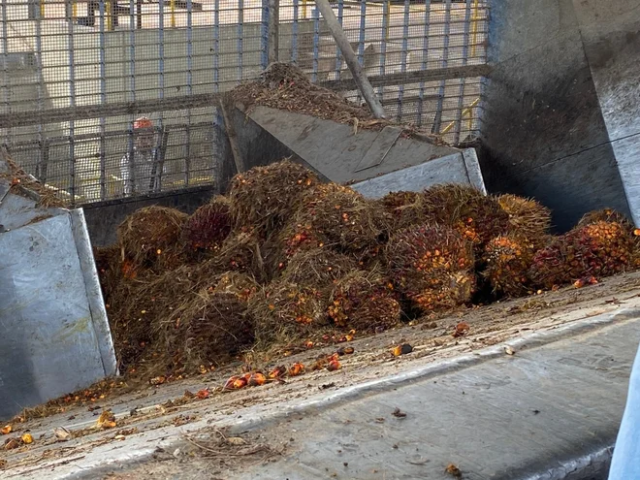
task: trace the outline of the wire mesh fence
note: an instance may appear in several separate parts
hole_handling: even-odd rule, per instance
[[[362,102],[344,61],[313,0],[1,0],[0,79],[0,138],[21,166],[75,204],[214,183],[224,160],[225,143],[216,95],[229,90],[241,82],[255,79],[271,60],[295,62],[313,81],[341,91],[351,101]],[[488,0],[384,0],[378,2],[334,0],[332,6],[390,118],[427,127],[455,145],[479,130],[483,78],[477,67],[486,64]],[[126,159],[148,156],[157,167],[138,188],[127,189]],[[143,114],[153,122],[153,138],[145,153],[138,144],[133,121]]]

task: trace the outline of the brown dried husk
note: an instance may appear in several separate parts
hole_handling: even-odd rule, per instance
[[[230,213],[230,202],[225,196],[215,196],[209,203],[200,207],[188,218],[183,227],[182,235],[186,248],[191,251],[214,251],[219,249],[232,230],[232,221]]]
[[[109,321],[119,365],[122,372],[126,372],[131,367],[138,367],[143,356],[156,347],[157,340],[154,325],[162,322],[172,315],[174,310],[190,300],[197,290],[201,276],[192,266],[182,266],[175,270],[158,275],[121,281],[111,296],[108,312]]]
[[[529,275],[535,285],[546,288],[563,285],[585,277],[591,277],[600,278],[620,273],[633,267],[634,238],[625,227],[620,224],[601,221],[578,227],[557,238],[548,246],[540,250],[535,254]]]
[[[105,304],[109,304],[111,296],[116,289],[121,280],[124,278],[122,270],[121,248],[117,245],[106,247],[97,247],[93,248],[93,254],[97,272],[101,287],[103,297]]]
[[[474,257],[472,243],[463,238],[461,234],[451,228],[441,225],[408,227],[392,236],[386,248],[386,255],[389,273],[397,289],[423,311],[447,308],[468,302],[473,291],[473,273]]]
[[[232,180],[229,195],[231,203],[231,213],[236,229],[246,231],[254,231],[263,237],[274,234],[274,230],[279,229],[288,221],[298,205],[303,194],[318,183],[318,178],[314,173],[300,165],[289,160],[284,160],[264,167],[255,167],[246,172],[237,174]]]
[[[150,206],[138,210],[132,214],[119,226],[117,231],[119,244],[123,248],[125,258],[131,261],[137,267],[153,270],[158,273],[176,268],[185,263],[184,249],[180,240],[183,225],[189,216],[175,209],[156,206]]]
[[[374,204],[365,200],[362,195],[350,188],[334,184],[324,184],[316,187],[304,196],[292,224],[303,230],[308,230],[319,240],[326,240],[325,246],[336,246],[346,252],[359,252],[376,244],[382,231],[379,218],[376,214]]]
[[[492,239],[507,232],[509,225],[509,216],[501,207],[495,198],[484,195],[479,189],[469,186],[454,184],[437,185],[426,190],[423,195],[427,221],[439,223],[454,228],[467,239],[471,241],[480,249]]]
[[[483,256],[485,267],[481,275],[488,280],[494,293],[514,297],[523,295],[531,291],[531,287],[528,272],[533,262],[533,258],[536,251],[536,243],[525,240],[521,235],[510,235],[497,237],[490,241],[486,247]]]
[[[307,338],[315,331],[329,324],[326,312],[327,303],[326,296],[318,290],[282,281],[276,281],[266,286],[252,297],[249,302],[249,313],[255,321],[257,349],[266,350],[275,345],[288,345],[295,341]]]
[[[302,250],[295,254],[289,261],[282,275],[282,279],[286,282],[320,290],[329,287],[337,280],[357,269],[357,265],[356,260],[325,247],[308,250]]]
[[[400,323],[402,311],[391,282],[386,280],[375,272],[354,271],[337,282],[332,290],[329,301],[328,312],[329,316],[337,326],[358,331],[379,332],[395,326]]]
[[[630,219],[625,215],[611,208],[606,208],[597,210],[586,213],[577,224],[578,227],[584,226],[595,223],[600,222],[617,223],[631,231],[635,228]]]
[[[214,281],[213,292],[220,293],[234,294],[244,301],[248,301],[258,290],[259,286],[253,277],[238,272],[230,271],[217,276]]]
[[[375,120],[368,109],[351,103],[338,93],[311,83],[303,72],[294,65],[282,63],[274,63],[263,74],[263,81],[242,84],[233,89],[227,96],[225,100],[227,104],[241,103],[247,108],[257,105],[288,111],[308,114],[316,117],[341,123],[349,123],[354,117],[363,123],[362,128],[367,128],[365,120]],[[380,129],[391,122],[383,120],[373,122],[368,128],[376,128]]]
[[[0,153],[0,158],[6,161],[8,168],[8,172],[4,173],[0,172],[0,178],[5,178],[11,182],[10,193],[31,198],[31,197],[24,189],[30,190],[38,195],[37,205],[46,208],[52,208],[63,207],[65,203],[57,194],[58,190],[42,184],[33,177],[25,172],[13,158],[12,158],[4,147]],[[59,191],[63,194],[67,192]]]
[[[542,247],[548,235],[551,224],[551,214],[550,210],[534,200],[516,196],[514,195],[506,194],[497,197],[497,200],[501,207],[509,216],[509,224],[508,233],[511,235],[517,235],[529,241],[537,244],[538,248]]]
[[[262,243],[255,232],[239,232],[241,233],[232,234],[226,239],[222,246],[207,263],[211,269],[219,274],[229,271],[240,272],[248,275],[260,283],[265,283],[269,281],[269,275],[265,265],[262,250]]]
[[[423,197],[420,193],[407,191],[400,191],[389,193],[375,202],[381,206],[381,209],[388,213],[390,221],[387,231],[391,233],[408,227],[426,222],[428,220]]]
[[[166,319],[153,325],[157,339],[155,357],[157,373],[176,374],[201,372],[202,367],[220,366],[253,345],[254,337],[253,322],[247,312],[247,302],[234,293],[213,292],[205,289],[200,291],[174,310]]]

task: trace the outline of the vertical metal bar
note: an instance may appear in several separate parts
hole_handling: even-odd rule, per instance
[[[103,106],[107,104],[106,91],[106,67],[105,22],[105,2],[99,1],[99,63],[100,85],[100,101]],[[106,120],[104,116],[100,116],[100,130],[100,199],[105,200],[107,196],[106,179]]]
[[[407,67],[408,43],[410,14],[410,0],[405,0],[404,7],[403,30],[401,57],[401,73],[406,73]],[[404,84],[399,85],[397,112],[397,121],[401,123],[403,115],[403,106]]]
[[[187,81],[187,92],[190,97],[193,95],[193,80],[192,71],[193,67],[192,62],[193,49],[192,32],[192,0],[187,0]],[[192,119],[191,116],[192,113],[190,107],[187,111],[186,142],[185,169],[185,187],[189,186],[191,170],[191,141],[190,128]]]
[[[382,27],[382,38],[381,43],[379,60],[380,64],[379,67],[379,74],[382,78],[385,74],[386,68],[386,54],[387,42],[389,38],[389,22],[390,4],[390,0],[386,0],[383,4]],[[381,101],[384,97],[384,87],[381,85],[378,89],[378,96]]]
[[[171,24],[171,28],[175,28],[176,26],[176,7],[175,0],[170,0],[170,12]],[[163,0],[158,0],[161,1],[165,1]]]
[[[292,36],[291,59],[291,63],[297,63],[298,51],[298,41],[299,19],[299,0],[293,0],[293,13]]]
[[[9,89],[8,60],[9,56],[8,35],[8,29],[7,0],[2,0],[2,45],[3,63],[2,67],[3,73],[3,82],[1,87],[3,92],[4,114],[11,114],[10,94]],[[7,128],[5,131],[6,137],[6,143],[11,144],[11,129]]]
[[[335,67],[336,79],[339,80],[341,75],[342,65],[342,61],[343,57],[339,47],[336,46],[336,62]],[[343,25],[344,5],[344,0],[338,0],[338,21],[341,26]]]
[[[464,77],[459,79],[458,102],[456,113],[456,120],[454,134],[454,145],[457,145],[460,141],[463,112],[464,105],[463,103],[466,79]],[[470,36],[469,34],[471,19],[471,0],[466,0],[465,17],[463,29],[462,65],[468,65],[469,44]]]
[[[266,68],[268,63],[277,62],[279,58],[279,14],[280,4],[279,0],[263,0],[264,8],[266,11],[266,24],[262,24],[265,31],[264,39],[265,43],[263,50],[263,68]]]
[[[237,42],[238,64],[238,82],[241,82],[243,78],[243,38],[244,16],[244,0],[238,0],[238,24],[237,28],[238,36]]]
[[[476,54],[476,50],[478,30],[479,8],[479,0],[474,0],[472,31],[473,38],[472,42],[471,51],[471,58],[475,58]]]
[[[213,83],[214,93],[218,93],[220,88],[219,81],[219,68],[220,46],[220,0],[214,0],[214,6],[213,4],[214,13],[213,36]]]
[[[38,112],[42,112],[44,105],[44,85],[42,57],[42,18],[39,14],[35,21],[36,33],[35,43],[36,53],[37,85],[37,108]],[[43,126],[40,121],[37,126],[37,137],[40,148],[35,171],[35,175],[40,181],[44,181],[46,166],[43,161],[44,151],[44,143]]]
[[[308,17],[307,6],[308,0],[302,0],[302,4],[303,18],[304,19],[306,20]]]
[[[69,54],[69,95],[70,107],[73,108],[76,106],[75,76],[74,36],[74,27],[72,19],[72,9],[70,4],[70,0],[65,0],[65,14],[68,24],[67,46]],[[69,120],[69,143],[70,151],[69,155],[70,161],[70,183],[71,207],[75,206],[76,187],[75,154],[75,120]]]
[[[40,15],[40,19],[44,19],[45,17],[45,0],[41,0],[39,1]]]
[[[159,0],[158,4],[159,6],[158,29],[158,98],[161,102],[165,96],[165,38],[164,9],[164,0]],[[163,112],[160,112],[159,119],[159,128],[163,130]]]
[[[129,25],[130,32],[129,33],[129,54],[130,58],[129,65],[129,86],[130,90],[129,94],[131,103],[136,101],[136,69],[135,60],[136,52],[135,46],[136,42],[135,23],[135,8],[134,0],[130,0],[129,11],[130,24]]]
[[[364,59],[365,42],[366,34],[367,2],[362,0],[361,4],[359,32],[358,60],[361,65],[365,68],[366,67]]]
[[[424,71],[428,69],[429,43],[429,30],[431,7],[431,0],[425,0],[424,26],[423,39],[422,57],[421,70]],[[417,125],[421,126],[423,122],[424,99],[425,87],[425,82],[420,82],[419,89],[419,99],[417,109]]]
[[[72,6],[72,12],[71,21],[74,22],[77,17],[78,11],[77,3],[75,0],[71,0]]]
[[[450,36],[451,18],[452,0],[446,0],[444,35],[444,40],[441,67],[445,69],[448,65],[449,47]],[[439,133],[441,127],[443,111],[446,82],[446,80],[441,80],[438,92],[438,96],[436,112],[436,116],[433,128],[433,133]]]
[[[313,51],[312,74],[312,83],[316,83],[318,79],[319,53],[319,46],[320,24],[320,14],[318,9],[314,8],[312,11],[314,23]]]
[[[137,18],[136,27],[138,29],[142,29],[143,26],[142,21],[142,1],[144,0],[136,0],[136,14]]]

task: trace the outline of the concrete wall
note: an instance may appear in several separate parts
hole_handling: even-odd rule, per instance
[[[493,192],[508,192],[535,197],[552,209],[556,226],[561,230],[569,228],[587,211],[607,206],[615,208],[625,213],[629,212],[616,156],[608,131],[589,58],[583,46],[582,24],[583,14],[578,17],[572,0],[494,0],[492,4],[489,49],[489,61],[495,67],[487,85],[482,122],[483,146],[482,165],[488,189]],[[611,4],[623,4],[625,0],[600,1],[601,9],[609,9]],[[596,3],[595,0],[576,0],[575,4]],[[608,38],[605,30],[595,25],[594,29]]]

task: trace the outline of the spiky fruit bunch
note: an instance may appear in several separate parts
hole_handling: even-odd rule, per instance
[[[275,342],[288,344],[295,339],[302,338],[310,332],[328,323],[326,313],[326,297],[319,290],[282,281],[277,281],[271,283],[254,295],[249,302],[249,312],[256,323],[256,337],[261,346],[271,345]]]
[[[489,282],[494,292],[515,297],[526,293],[529,289],[528,271],[532,264],[536,248],[535,244],[524,240],[520,235],[513,235],[500,236],[491,240],[485,248],[483,259],[485,266],[482,274]]]
[[[389,214],[391,222],[390,231],[396,231],[422,222],[425,218],[425,213],[422,195],[415,192],[403,191],[389,193],[377,201],[381,206],[383,210]]]
[[[318,183],[318,178],[314,173],[300,165],[288,160],[284,160],[264,167],[256,167],[246,172],[238,174],[232,179],[229,194],[231,202],[231,213],[236,227],[240,229],[255,229],[259,234],[263,235],[281,227],[289,218],[304,193]]]
[[[207,261],[207,265],[211,267],[213,271],[220,274],[230,271],[243,273],[250,276],[260,283],[268,281],[261,250],[261,244],[255,232],[246,233],[241,231],[241,233],[229,235],[214,257]]]
[[[255,336],[252,318],[247,313],[247,302],[232,293],[202,291],[182,308],[176,311],[172,317],[174,321],[164,324],[165,330],[163,337],[168,350],[174,350],[174,354],[180,357],[180,362],[187,371],[195,371],[202,365],[219,365],[239,353],[244,349],[252,346]],[[176,328],[185,332],[176,336]]]
[[[258,285],[254,279],[248,275],[239,272],[229,271],[217,276],[214,282],[214,286],[210,288],[211,292],[218,293],[233,294],[243,301],[247,301],[258,291]]]
[[[570,283],[576,279],[593,276],[599,278],[619,273],[629,268],[632,263],[634,240],[627,230],[620,223],[599,222],[577,227],[554,241],[547,247],[539,251],[535,254],[530,272],[530,276],[535,284],[547,288]]]
[[[377,242],[381,229],[371,202],[367,202],[362,195],[349,188],[334,184],[318,185],[305,196],[297,214],[292,223],[295,227],[297,236],[304,235],[310,236],[324,245],[334,246],[346,251],[353,252],[362,250]]]
[[[329,287],[337,280],[343,277],[357,268],[356,261],[349,257],[327,248],[318,248],[313,250],[301,251],[294,255],[288,263],[282,275],[283,280],[295,284],[321,289]]]
[[[617,223],[628,229],[630,231],[634,231],[634,225],[627,216],[610,208],[601,209],[589,212],[583,216],[577,225],[579,227],[600,222]]]
[[[451,228],[441,225],[421,225],[405,229],[392,236],[386,248],[386,256],[391,277],[399,291],[424,310],[439,308],[462,303],[468,300],[473,288],[473,281],[472,269],[475,261],[471,242],[463,238],[461,234]]]
[[[408,295],[408,297],[416,308],[423,312],[440,311],[454,308],[469,302],[474,291],[476,279],[474,273],[461,271],[454,274],[447,275],[446,280],[442,282],[440,286],[426,288],[415,294]]]
[[[547,236],[551,225],[551,214],[550,210],[534,200],[507,194],[496,197],[500,206],[508,215],[508,233],[512,235],[517,235],[524,239],[538,244],[538,247],[542,247],[544,240]]]
[[[141,208],[129,216],[118,228],[117,232],[119,243],[124,252],[124,257],[132,262],[135,267],[147,268],[159,272],[175,268],[183,263],[183,249],[181,245],[180,238],[183,226],[187,219],[187,215],[175,209],[155,206]]]
[[[509,216],[500,206],[496,199],[485,195],[481,191],[469,186],[451,184],[434,186],[423,193],[424,208],[428,219],[441,224],[452,227],[477,246],[482,247],[492,239],[506,232],[509,225]]]
[[[331,293],[328,310],[328,315],[338,327],[346,327],[360,331],[381,331],[397,325],[400,321],[401,307],[397,300],[392,283],[371,272],[355,271],[337,282]]]
[[[198,208],[189,218],[186,222],[183,228],[183,236],[186,247],[190,250],[218,250],[230,233],[232,228],[232,222],[230,214],[229,200],[222,196],[217,196],[209,203]]]

